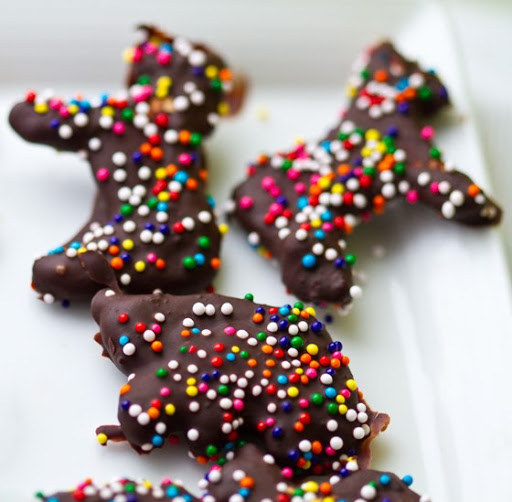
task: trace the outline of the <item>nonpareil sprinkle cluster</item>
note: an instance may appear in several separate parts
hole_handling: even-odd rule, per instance
[[[116,294],[109,290],[98,293],[93,300],[92,313],[100,327],[99,341],[112,361],[129,379],[121,388],[118,412],[119,425],[98,427],[98,441],[104,445],[110,440],[127,440],[138,452],[147,452],[176,440],[176,434],[183,434],[193,456],[203,463],[209,460],[225,461],[240,444],[254,437],[273,455],[287,476],[307,471],[319,474],[342,468],[355,457],[363,467],[369,461],[369,442],[388,424],[388,417],[370,410],[348,367],[349,359],[342,351],[342,344],[331,339],[321,322],[315,319],[313,310],[299,302],[278,308],[255,304],[249,299],[242,300],[215,295],[174,296],[161,294],[132,296]]]
[[[89,162],[97,185],[97,193],[90,220],[69,242],[52,250],[34,263],[33,285],[45,301],[91,298],[98,289],[116,282],[127,292],[149,292],[157,288],[173,292],[192,292],[206,289],[220,264],[219,247],[223,226],[219,230],[212,212],[213,200],[205,195],[205,186],[208,176],[201,142],[213,129],[220,117],[230,112],[226,97],[232,87],[232,77],[221,58],[202,45],[194,44],[183,38],[172,38],[150,27],[139,29],[139,42],[125,53],[130,67],[127,91],[103,95],[93,102],[79,96],[67,102],[55,96],[28,92],[25,102],[15,105],[10,116],[11,125],[25,140],[51,145],[57,149],[77,152]]]

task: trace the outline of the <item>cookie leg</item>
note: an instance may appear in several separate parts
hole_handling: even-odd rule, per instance
[[[97,291],[106,286],[115,286],[116,280],[113,272],[103,255],[98,252],[92,252],[78,253],[76,249],[69,247],[59,249],[59,253],[49,254],[35,261],[33,268],[32,286],[41,296],[44,302],[51,303],[57,300],[64,301],[80,301],[89,300]]]

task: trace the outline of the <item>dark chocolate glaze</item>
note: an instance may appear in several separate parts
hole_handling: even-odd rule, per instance
[[[219,117],[228,112],[227,97],[231,88],[230,74],[221,58],[205,46],[170,37],[151,27],[142,27],[139,31],[142,40],[129,52],[130,67],[128,80],[129,90],[123,94],[103,96],[96,103],[77,98],[66,103],[58,98],[27,94],[26,101],[18,104],[11,111],[9,121],[14,130],[27,141],[49,145],[59,150],[77,152],[86,157],[98,186],[95,201],[89,221],[67,242],[35,262],[33,270],[33,285],[45,301],[90,299],[95,292],[116,280],[123,290],[132,293],[146,293],[158,288],[179,294],[205,290],[221,263],[218,258],[221,237],[212,212],[211,202],[205,194],[207,171],[201,142],[213,129]],[[85,261],[78,258],[84,251],[90,256]]]
[[[240,449],[235,458],[224,466],[214,466],[206,476],[204,484],[208,494],[203,497],[203,502],[268,502],[275,501],[282,502],[310,500],[328,500],[332,501],[357,502],[369,500],[376,502],[429,502],[430,497],[421,497],[409,488],[408,484],[392,473],[372,470],[362,470],[350,471],[345,469],[341,475],[336,475],[328,481],[326,479],[306,482],[298,485],[283,476],[271,455],[265,455],[253,445],[249,444]],[[305,497],[314,495],[311,499]]]
[[[129,379],[121,389],[118,413],[119,424],[97,428],[98,439],[103,445],[109,440],[127,440],[140,454],[162,446],[175,434],[183,434],[193,456],[202,461],[224,457],[242,441],[256,441],[275,457],[277,464],[293,469],[294,474],[332,472],[354,455],[362,466],[369,464],[369,443],[389,422],[388,416],[372,411],[366,404],[352,376],[340,342],[333,342],[325,327],[300,304],[278,308],[256,304],[251,301],[210,294],[175,296],[160,294],[130,296],[107,290],[97,293],[92,302],[92,314],[101,328],[97,338],[112,361]]]
[[[349,303],[354,295],[351,267],[355,259],[345,251],[345,240],[355,225],[383,212],[387,204],[397,199],[404,199],[409,203],[421,202],[444,217],[472,226],[492,225],[500,221],[501,209],[466,175],[452,168],[432,142],[433,129],[424,125],[434,113],[449,104],[447,92],[436,73],[422,70],[417,63],[405,59],[388,41],[370,49],[361,60],[359,72],[350,79],[348,91],[351,101],[339,124],[319,141],[299,145],[291,150],[260,157],[248,167],[246,180],[236,187],[233,193],[235,217],[250,234],[250,242],[255,246],[263,246],[280,265],[282,279],[289,291],[305,301],[324,301],[344,305]]]

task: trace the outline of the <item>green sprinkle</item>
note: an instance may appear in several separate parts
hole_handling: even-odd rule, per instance
[[[128,204],[123,204],[120,209],[120,213],[124,216],[129,216],[133,214],[134,209],[132,205]]]
[[[220,385],[218,389],[218,393],[224,396],[228,395],[229,393],[229,389],[227,385]]]
[[[244,297],[246,300],[253,301],[254,299],[254,295],[251,293],[246,293]]]
[[[194,258],[190,256],[186,256],[183,260],[183,266],[187,269],[193,269],[197,266],[196,265]]]
[[[351,266],[353,266],[356,262],[357,260],[355,255],[353,254],[347,254],[345,257],[346,262]]]
[[[291,340],[290,342],[292,347],[298,350],[302,348],[304,343],[304,340],[299,336],[294,336]]]
[[[404,163],[400,162],[401,163],[396,163],[393,169],[396,174],[399,175],[404,175],[406,171],[406,167]]]
[[[156,371],[156,376],[159,378],[163,378],[167,376],[168,375],[168,371],[164,368],[161,368]]]
[[[322,404],[324,400],[322,395],[318,393],[314,393],[313,395],[312,393],[311,399],[314,404],[319,406],[320,405]]]
[[[205,236],[201,236],[198,240],[198,244],[201,249],[209,249],[210,247],[210,241],[209,237]]]

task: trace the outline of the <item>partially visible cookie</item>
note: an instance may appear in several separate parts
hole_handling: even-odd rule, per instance
[[[36,494],[37,499],[47,502],[75,502],[79,501],[96,502],[148,502],[166,500],[164,501],[185,502],[198,502],[200,499],[192,495],[187,491],[178,483],[173,483],[170,479],[163,480],[160,485],[154,485],[150,482],[145,480],[141,481],[135,481],[124,478],[106,484],[100,485],[95,484],[90,478],[70,490],[60,492],[50,495],[46,495],[40,492]]]
[[[60,150],[76,152],[90,164],[97,189],[93,210],[88,222],[68,241],[36,261],[33,268],[33,286],[45,301],[90,299],[99,289],[117,283],[125,292],[138,293],[150,292],[157,288],[176,293],[199,292],[209,286],[220,265],[219,250],[221,236],[213,212],[213,201],[205,192],[208,175],[202,143],[214,128],[220,117],[229,113],[229,96],[232,89],[232,75],[221,57],[204,45],[169,36],[154,28],[143,26],[138,31],[138,43],[126,52],[129,64],[128,89],[117,94],[106,94],[90,101],[79,96],[67,102],[58,97],[29,92],[25,100],[12,108],[9,119],[14,130],[27,141],[48,145]],[[236,91],[236,106],[240,106],[241,94]]]
[[[224,466],[214,466],[199,485],[207,492],[202,502],[300,502],[313,501],[336,502],[430,502],[429,496],[420,496],[409,488],[412,479],[409,475],[401,479],[394,474],[372,470],[359,470],[355,461],[327,480],[308,480],[299,484],[292,482],[286,470],[280,471],[271,455],[265,454],[252,445],[246,445],[240,449],[235,458]]]
[[[120,389],[118,413],[119,425],[100,426],[97,430],[99,443],[125,440],[140,453],[147,453],[174,440],[176,434],[184,435],[192,456],[200,461],[229,459],[238,445],[246,441],[255,441],[275,457],[277,463],[296,475],[311,473],[319,474],[339,469],[354,456],[364,468],[369,462],[369,445],[373,438],[388,425],[389,417],[374,411],[368,406],[348,366],[350,360],[342,351],[342,342],[333,341],[322,323],[314,318],[314,311],[300,303],[275,307],[255,303],[249,299],[239,299],[213,294],[175,296],[158,293],[150,295],[122,295],[106,289],[93,298],[92,313],[101,330],[96,338],[112,361],[129,379]]]
[[[433,142],[434,130],[426,121],[436,112],[449,104],[447,91],[437,75],[404,58],[390,43],[386,42],[369,49],[358,62],[354,76],[349,80],[348,91],[350,103],[339,124],[321,140],[298,144],[291,149],[261,156],[247,167],[247,179],[234,189],[232,210],[235,217],[248,232],[251,245],[262,248],[279,262],[283,281],[290,292],[305,301],[330,302],[344,306],[360,293],[360,287],[353,288],[352,271],[356,258],[347,247],[347,239],[357,225],[368,220],[374,215],[383,213],[389,204],[401,199],[404,206],[421,203],[431,208],[443,218],[474,226],[485,226],[499,223],[502,210],[466,175],[455,169]]]

